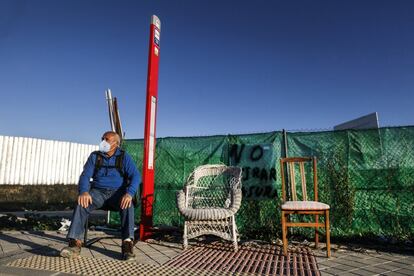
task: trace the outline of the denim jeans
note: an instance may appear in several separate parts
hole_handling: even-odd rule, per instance
[[[122,187],[117,190],[115,190],[92,188],[89,192],[92,198],[92,204],[85,208],[78,204],[74,210],[70,227],[67,236],[68,239],[72,239],[83,240],[86,220],[92,211],[101,208],[108,208],[111,210],[119,211],[121,218],[121,236],[123,240],[129,238],[134,240],[134,206],[131,202],[131,207],[122,210],[120,207],[121,198],[125,195],[126,191],[124,187]]]

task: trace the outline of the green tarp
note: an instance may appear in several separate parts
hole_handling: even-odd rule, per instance
[[[319,200],[331,206],[331,229],[333,237],[366,236],[382,236],[409,239],[414,236],[414,126],[362,130],[333,131],[315,132],[287,132],[288,156],[316,156],[318,160]],[[243,167],[243,204],[237,215],[237,222],[240,234],[246,238],[272,238],[280,237],[280,221],[281,183],[279,159],[283,157],[284,143],[282,131],[258,134],[211,136],[207,137],[157,138],[155,165],[155,182],[154,225],[182,226],[183,222],[176,207],[175,198],[176,191],[182,188],[185,181],[194,168],[203,164],[225,164]],[[142,172],[143,140],[126,140],[122,146],[133,158]],[[119,214],[111,214],[111,223],[119,223]],[[140,205],[135,214],[139,222]],[[310,178],[308,183],[313,184]]]

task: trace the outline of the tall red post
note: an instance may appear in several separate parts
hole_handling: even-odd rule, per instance
[[[147,85],[146,106],[145,125],[144,140],[143,177],[143,184],[141,197],[142,203],[140,230],[140,240],[145,240],[151,237],[153,218],[154,183],[154,167],[155,146],[156,138],[155,134],[156,126],[156,118],[158,95],[158,75],[160,48],[160,33],[161,23],[159,19],[155,14],[151,18],[148,68]]]

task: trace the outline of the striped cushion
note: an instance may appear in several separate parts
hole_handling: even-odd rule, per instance
[[[281,205],[282,210],[329,210],[330,206],[324,203],[312,201],[288,201]]]

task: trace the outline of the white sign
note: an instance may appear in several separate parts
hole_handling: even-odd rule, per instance
[[[156,98],[152,95],[151,99],[150,128],[149,146],[148,165],[148,169],[153,169],[154,158],[155,146],[155,129],[156,109]]]

